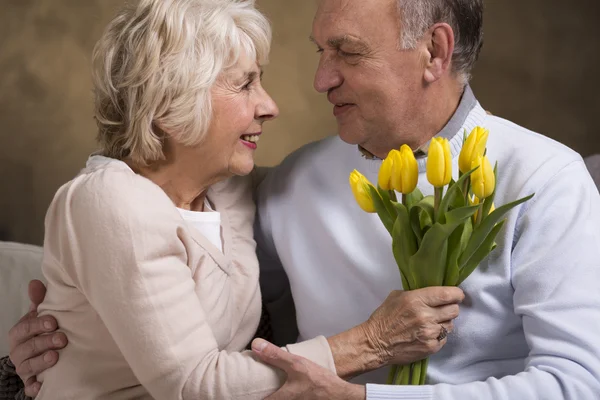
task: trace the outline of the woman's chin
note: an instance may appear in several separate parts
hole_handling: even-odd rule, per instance
[[[255,164],[254,163],[254,158],[246,156],[244,157],[239,157],[230,164],[230,171],[233,175],[240,176],[244,176],[250,174],[254,168]]]

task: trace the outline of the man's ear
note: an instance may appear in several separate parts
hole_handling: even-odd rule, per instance
[[[426,37],[426,42],[429,59],[426,62],[424,78],[427,83],[432,83],[438,80],[448,71],[451,66],[452,56],[454,52],[455,40],[453,29],[446,23],[438,23],[431,27]]]

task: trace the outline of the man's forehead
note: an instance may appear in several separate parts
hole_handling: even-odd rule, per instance
[[[319,6],[313,22],[312,37],[321,41],[333,39],[339,40],[345,37],[363,39],[364,34],[375,29],[381,23],[383,18],[389,17],[390,12],[395,10],[395,5],[397,0],[319,0]]]
[[[395,7],[397,0],[319,0],[318,3],[317,17],[321,16],[330,17],[341,15],[344,15],[348,17],[354,16],[358,16],[377,11],[387,12],[394,7]]]

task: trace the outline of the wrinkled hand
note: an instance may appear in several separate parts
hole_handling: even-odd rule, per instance
[[[46,292],[46,288],[43,283],[37,280],[29,282],[28,292],[31,303],[29,311],[9,332],[10,359],[15,366],[18,374],[25,384],[25,394],[30,397],[35,397],[39,392],[41,385],[36,378],[38,374],[55,365],[58,360],[57,350],[66,347],[67,339],[64,333],[49,334],[59,328],[56,319],[50,316],[38,317],[37,308],[43,302]]]
[[[403,365],[423,359],[439,351],[446,342],[447,338],[438,341],[443,326],[450,333],[453,329],[452,321],[459,315],[459,304],[464,298],[464,294],[461,289],[454,287],[431,287],[412,291],[394,291],[363,325],[364,330],[371,346],[379,355],[382,365],[395,364]]]
[[[304,358],[290,353],[262,339],[255,339],[252,344],[252,349],[261,361],[284,371],[287,375],[286,383],[276,392],[264,400],[364,400],[366,396],[364,387],[346,382],[330,371]]]

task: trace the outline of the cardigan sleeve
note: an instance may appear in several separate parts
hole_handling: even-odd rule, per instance
[[[600,298],[598,291],[600,278],[600,196],[582,161],[576,161],[566,166],[548,181],[522,210],[517,227],[512,256],[512,275],[514,312],[522,318],[524,332],[530,351],[522,372],[515,375],[456,385],[443,384],[415,387],[367,385],[367,400],[414,400],[418,399],[447,400],[476,400],[481,399],[498,400],[523,399],[571,400],[600,398]]]
[[[52,268],[61,268],[85,296],[96,311],[138,379],[155,399],[263,399],[283,383],[284,374],[255,360],[250,352],[221,352],[196,293],[191,271],[187,264],[186,250],[181,239],[182,229],[179,215],[166,195],[149,181],[131,174],[121,173],[97,173],[78,178],[58,193],[48,213],[46,221],[46,263],[55,263]],[[334,370],[332,357],[326,339],[321,337],[303,344],[297,349],[288,349]]]

